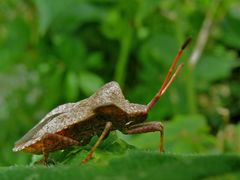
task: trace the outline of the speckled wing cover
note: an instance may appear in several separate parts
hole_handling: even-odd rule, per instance
[[[31,145],[38,141],[47,133],[55,133],[69,127],[69,125],[75,124],[80,122],[86,120],[95,115],[94,110],[99,107],[111,105],[112,104],[118,107],[127,113],[131,113],[133,111],[139,111],[143,110],[138,108],[139,105],[130,103],[125,99],[119,86],[117,82],[112,81],[106,84],[90,97],[75,103],[69,103],[61,105],[57,107],[50,112],[35,126],[19,140],[15,144],[13,151],[19,151]],[[142,107],[145,108],[145,106]]]

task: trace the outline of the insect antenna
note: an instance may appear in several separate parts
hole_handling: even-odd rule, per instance
[[[176,76],[179,72],[183,66],[183,63],[182,63],[178,66],[176,70],[171,77],[172,72],[174,69],[183,51],[190,42],[191,42],[192,38],[190,37],[186,39],[186,40],[181,47],[178,52],[172,64],[164,81],[160,89],[147,106],[147,112],[154,106],[161,96],[165,93],[168,88],[172,83],[174,80]]]

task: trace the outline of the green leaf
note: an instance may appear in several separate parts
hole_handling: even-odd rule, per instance
[[[6,28],[5,30],[7,31],[7,35],[4,38],[2,43],[0,38],[0,58],[1,56],[0,65],[0,70],[7,69],[7,68],[15,63],[20,62],[23,55],[27,51],[27,47],[29,44],[30,39],[30,35],[29,28],[27,24],[24,20],[20,18],[17,18],[7,23],[4,28]]]
[[[110,39],[120,39],[123,35],[125,25],[123,24],[124,22],[121,18],[120,14],[115,8],[114,10],[108,11],[107,14],[106,19],[104,19],[104,21],[101,27],[101,29],[104,35]]]
[[[174,54],[177,54],[178,49],[178,45],[176,39],[173,35],[164,34],[153,34],[141,48],[140,55],[141,60],[144,61],[149,60],[163,63],[167,65],[170,65],[175,56]]]
[[[81,23],[92,20],[99,20],[105,17],[105,13],[104,9],[101,9],[96,6],[93,5],[89,2],[84,2],[84,0],[67,0],[69,1],[61,0],[50,0],[52,1],[44,0],[34,0],[35,3],[38,11],[39,21],[39,31],[42,35],[43,34],[47,31],[50,26],[54,24],[53,29],[55,29],[58,31],[63,31],[67,30],[67,31],[76,29]]]
[[[86,48],[82,41],[76,37],[71,37],[64,35],[57,35],[53,37],[53,41],[55,46],[55,49],[60,58],[60,61],[63,61],[67,68],[71,70],[79,71],[81,69],[85,69],[86,67],[86,59],[87,57]]]
[[[79,91],[78,81],[77,74],[71,71],[67,73],[65,81],[65,93],[67,101],[75,101],[77,99]]]
[[[232,155],[193,155],[185,154],[181,155],[175,154],[161,154],[158,152],[134,151],[130,151],[123,156],[113,159],[112,159],[106,164],[91,161],[85,165],[79,163],[79,158],[77,165],[61,165],[48,167],[42,166],[22,166],[0,167],[0,178],[4,180],[7,179],[45,179],[49,180],[56,179],[90,179],[94,180],[101,179],[111,179],[115,180],[120,179],[149,179],[150,176],[152,180],[165,179],[222,179],[222,177],[226,177],[226,179],[239,179],[240,177],[239,169],[240,163],[240,158],[238,154]]]
[[[200,115],[178,115],[170,122],[166,124],[166,143],[167,141],[166,149],[169,149],[170,151],[181,152],[209,152],[209,147],[211,147],[210,150],[213,150],[216,144],[214,137],[209,134],[208,135],[209,130],[207,124],[206,118],[204,116]]]
[[[212,54],[204,54],[197,65],[195,70],[194,71],[195,76],[198,81],[207,81],[209,82],[214,81],[225,78],[229,76],[233,67],[236,66],[237,63],[233,53],[226,52],[222,47],[218,47],[220,48],[216,48]]]
[[[86,61],[88,67],[94,69],[101,69],[103,66],[103,54],[99,52],[95,52],[91,54],[90,54],[87,59],[87,63]]]
[[[99,89],[104,83],[101,77],[100,77],[93,73],[85,71],[85,72],[83,71],[79,73],[79,81],[78,81],[80,89],[84,92],[85,95],[89,96],[91,95]]]
[[[56,1],[38,0],[34,0],[35,3],[38,11],[39,25],[39,30],[40,34],[44,34],[48,28],[49,26],[52,22],[56,15],[58,14],[57,11],[61,7],[63,3],[59,1],[58,5],[57,3],[56,5]]]
[[[164,123],[165,135],[164,142],[165,140],[165,151],[168,152],[186,153],[187,152],[191,153],[192,152],[214,152],[216,144],[216,142],[213,136],[208,134],[209,131],[208,128],[205,117],[200,115],[180,115],[175,117],[171,122]],[[121,138],[122,138],[130,144],[139,148],[144,148],[158,150],[159,148],[159,138],[160,140],[159,132],[154,132],[138,135],[127,135],[119,134]]]
[[[219,36],[219,40],[224,42],[227,45],[231,47],[240,48],[240,36],[239,38],[240,30],[240,17],[238,12],[238,15],[234,16],[233,14],[228,15],[223,21],[221,25],[223,27],[218,31],[220,31],[218,35]],[[239,10],[234,10],[237,11]]]

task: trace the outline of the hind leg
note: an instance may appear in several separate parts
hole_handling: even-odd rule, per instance
[[[46,134],[45,134],[42,140],[42,153],[44,157],[43,162],[45,164],[49,163],[48,162],[49,152],[58,150],[63,149],[67,147],[75,145],[79,145],[80,143],[77,141],[68,137],[57,134],[53,134],[50,133]]]

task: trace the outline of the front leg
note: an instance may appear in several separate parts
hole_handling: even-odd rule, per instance
[[[160,122],[147,122],[143,123],[137,124],[131,126],[127,128],[122,132],[125,134],[139,134],[143,133],[159,131],[160,133],[160,152],[163,152],[164,150],[163,140],[164,134],[164,127],[162,123]]]

